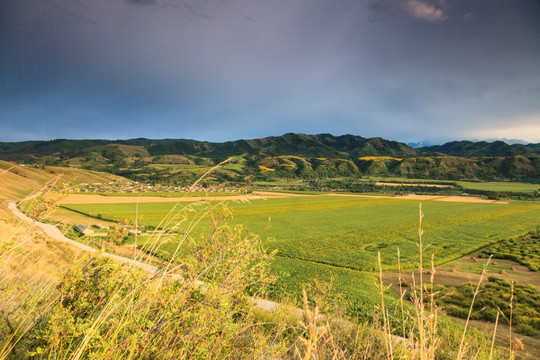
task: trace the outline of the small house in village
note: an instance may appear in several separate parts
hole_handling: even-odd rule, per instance
[[[90,235],[94,233],[93,229],[88,226],[84,225],[77,225],[73,228],[77,231],[82,234],[86,236]]]

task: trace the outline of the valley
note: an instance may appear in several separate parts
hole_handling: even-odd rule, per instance
[[[53,163],[71,167],[50,167],[51,155],[34,156],[26,165],[0,161],[5,180],[3,187],[5,199],[22,199],[21,208],[57,226],[69,237],[83,244],[115,254],[148,262],[158,267],[181,268],[192,261],[196,249],[205,247],[217,224],[224,224],[259,239],[264,252],[272,255],[268,270],[274,279],[263,291],[267,299],[301,305],[303,287],[311,288],[314,283],[331,284],[330,297],[347,309],[347,315],[367,322],[380,302],[377,271],[381,268],[384,280],[394,291],[386,291],[383,297],[390,307],[397,307],[400,299],[395,293],[399,270],[404,272],[403,278],[409,283],[419,264],[418,239],[418,207],[421,202],[423,214],[424,266],[433,259],[437,275],[434,282],[441,286],[462,286],[478,278],[478,265],[472,266],[469,259],[503,251],[502,244],[509,241],[519,242],[537,230],[540,217],[539,184],[524,182],[520,176],[505,177],[497,170],[477,172],[458,164],[463,161],[473,165],[493,163],[494,159],[467,158],[461,159],[448,155],[417,156],[401,146],[386,155],[351,149],[357,159],[322,157],[321,153],[307,156],[296,148],[296,155],[241,154],[233,156],[223,167],[213,168],[220,159],[194,155],[152,155],[140,145],[99,145],[104,156],[113,147],[123,156],[115,160],[102,156],[92,165],[77,156],[83,149],[64,155],[58,152]],[[511,260],[499,260],[500,264],[490,266],[490,272],[501,272],[500,278],[514,280],[517,286],[533,286],[538,293],[536,262],[527,270],[516,262],[536,261],[537,245],[533,245],[532,253],[526,257],[520,252]],[[538,346],[528,338],[538,332],[533,321],[519,326],[528,333],[519,335],[530,350]],[[87,234],[74,229],[81,224],[92,230]],[[217,149],[207,146],[204,155],[216,154]],[[247,294],[260,291],[256,286],[246,288]],[[84,168],[95,168],[109,173],[92,172]],[[415,171],[402,171],[413,163]],[[449,311],[442,301],[439,305],[443,312]],[[478,318],[475,326],[482,327],[482,318]],[[326,153],[327,157],[346,154]],[[512,161],[522,161],[518,154]],[[17,184],[18,177],[26,180]],[[50,194],[50,186],[57,188]]]

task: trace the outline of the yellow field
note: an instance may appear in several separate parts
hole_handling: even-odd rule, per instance
[[[366,156],[364,157],[360,157],[359,160],[370,161],[374,161],[391,160],[400,161],[404,160],[402,158],[398,158],[387,156]]]

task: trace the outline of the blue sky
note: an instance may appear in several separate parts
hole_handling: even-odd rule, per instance
[[[540,1],[525,0],[185,0],[1,0],[0,13],[0,141],[65,138],[186,138],[221,141],[279,135],[287,132],[349,134],[371,137],[376,136],[405,142],[427,140],[435,143],[464,139],[515,138],[540,143]]]

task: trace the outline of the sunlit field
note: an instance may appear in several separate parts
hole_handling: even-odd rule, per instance
[[[279,256],[372,272],[376,267],[377,251],[381,252],[385,269],[396,268],[395,260],[396,248],[400,248],[405,266],[414,266],[417,259],[417,243],[418,201],[398,199],[321,196],[304,196],[243,202],[227,202],[233,216],[232,223],[244,224],[250,231],[260,234],[268,250],[277,250]],[[480,247],[498,240],[519,236],[535,228],[540,219],[540,203],[514,201],[507,204],[486,204],[436,201],[423,201],[425,215],[424,228],[426,241],[431,244],[429,252],[434,253],[439,263],[448,261]],[[134,204],[76,204],[66,206],[92,215],[110,219],[134,221],[137,212],[139,223],[156,227],[164,227],[162,221],[170,211],[179,213],[188,205],[171,203],[143,203],[138,205]],[[198,202],[193,212],[187,212],[185,224],[190,223],[199,210],[204,212],[208,205]],[[203,218],[192,232],[193,237],[202,233],[208,222]],[[176,244],[170,241],[162,246],[163,251],[174,251]]]

